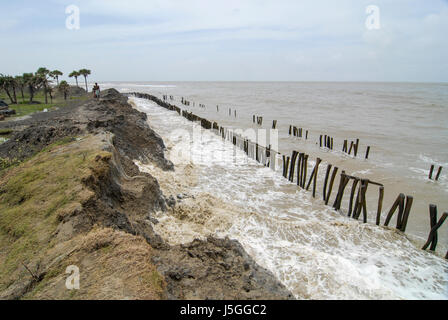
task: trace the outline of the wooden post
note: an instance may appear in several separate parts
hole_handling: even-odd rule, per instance
[[[318,172],[318,168],[320,164],[321,160],[322,159],[318,158],[317,159],[315,167],[316,168],[314,176],[313,187],[313,198],[315,198],[316,188]]]
[[[327,200],[326,199],[326,192],[328,180],[330,171],[331,171],[332,165],[330,164],[327,165],[327,169],[326,171],[324,183],[323,190],[323,201]]]
[[[347,153],[348,149],[347,151],[348,145],[347,144],[347,140],[344,140],[343,148],[342,151]]]
[[[327,147],[327,135],[324,135],[324,147]]]
[[[339,185],[337,194],[335,200],[333,204],[333,208],[336,210],[338,210],[340,209],[344,193],[345,188],[348,182],[349,182],[349,178],[346,175],[345,171],[342,171]]]
[[[303,163],[303,159],[304,153],[299,153],[299,157],[297,167],[297,184],[300,188],[301,184],[301,178]]]
[[[338,167],[334,167],[333,170],[332,175],[330,181],[328,192],[326,196],[325,197],[325,204],[328,205],[329,200],[331,196],[332,189],[334,182],[338,169]]]
[[[404,213],[405,201],[405,197],[404,194],[399,203],[399,207],[397,219],[396,225],[396,229],[399,230],[401,229],[402,221]]]
[[[286,172],[285,174],[286,170],[286,160],[285,155],[282,155],[283,163],[283,176],[286,177]]]
[[[338,204],[338,200],[341,192],[345,177],[345,173],[344,169],[341,173],[340,181],[339,184],[338,191],[333,204],[333,207],[335,210]]]
[[[322,147],[322,135],[320,135],[320,147]]]
[[[384,194],[384,188],[385,187],[381,186],[379,188],[379,195],[378,204],[376,220],[376,225],[380,225],[380,221],[381,217],[382,206]]]
[[[277,121],[278,120],[273,120],[272,128],[275,129],[276,129]]]
[[[293,151],[292,153],[290,166],[289,175],[289,179],[292,183],[293,182],[294,176],[295,163],[297,158],[298,153],[297,151]]]
[[[331,137],[331,144],[330,147],[331,145],[330,149],[333,150],[333,137]]]
[[[355,206],[353,210],[353,213],[352,218],[358,220],[360,213],[361,215],[362,203],[362,189],[364,185],[364,179],[361,179],[361,183],[359,185],[358,191],[356,195]]]
[[[309,188],[313,179],[316,167],[317,166],[314,166],[310,176],[310,178],[306,187],[306,190],[309,190]]]
[[[370,181],[366,179],[364,182],[363,188],[361,193],[362,197],[362,203],[363,221],[365,223],[367,223],[367,215],[366,198],[366,194],[369,182]]]
[[[430,223],[431,231],[437,223],[437,206],[430,204],[429,208],[430,212]],[[431,245],[430,249],[431,251],[435,251],[436,245],[437,247],[438,237],[437,232],[435,232],[432,237],[431,241]],[[423,248],[424,251],[427,248]]]
[[[427,242],[426,242],[422,248],[423,250],[427,249],[429,245],[431,245],[430,249],[431,251],[435,251],[437,244],[438,237],[437,235],[437,231],[444,222],[448,216],[448,213],[445,212],[442,216],[438,222],[436,222],[437,220],[437,209],[435,205],[430,205],[431,230],[429,234]]]
[[[438,181],[440,175],[442,170],[442,166],[439,166],[438,171],[436,175],[435,180]]]
[[[363,179],[362,178],[361,183],[358,192],[357,201],[356,199],[357,204],[355,212],[353,218],[357,220],[358,220],[359,217],[362,210],[363,213],[363,222],[366,223],[367,221],[366,209],[365,202],[365,197],[366,189],[365,180]]]
[[[310,176],[310,178],[306,187],[306,190],[309,190],[309,188],[315,176],[316,170],[317,167],[320,162],[320,160],[318,157],[316,160],[315,166],[313,168],[312,172]]]
[[[368,158],[370,150],[370,146],[368,146],[366,152],[365,159],[369,159]]]
[[[350,196],[349,205],[348,213],[348,217],[351,217],[352,213],[353,203],[354,196],[358,182],[359,182],[359,178],[357,178],[355,177],[353,182]]]
[[[356,143],[354,147],[354,155],[356,158],[358,151],[359,143],[359,139],[356,139]]]
[[[352,140],[351,143],[348,154],[350,155],[354,144]]]
[[[399,195],[392,206],[386,218],[386,220],[384,226],[388,226],[389,223],[398,206],[402,206],[403,201],[404,203],[405,195],[402,193],[399,194]],[[400,219],[397,218],[398,223]]]
[[[260,162],[259,161],[259,159],[258,148],[259,146],[257,142],[256,144],[256,152],[255,150],[256,161]],[[289,158],[288,156],[288,160],[289,162]]]
[[[308,137],[308,130],[306,130],[306,137],[305,137],[307,141]]]
[[[253,123],[255,123],[255,115],[253,115]]]
[[[303,188],[304,182],[303,183],[305,174],[305,180],[306,178],[305,168],[307,160],[307,155],[304,153],[303,153],[301,162],[300,177],[300,182],[299,186],[302,188]]]
[[[431,165],[430,171],[429,174],[429,178],[431,181],[433,172],[434,168],[434,165]]]
[[[306,187],[305,186],[306,181],[307,177],[307,167],[308,159],[309,155],[305,154],[304,159],[304,165],[302,179],[302,188]]]
[[[413,197],[411,196],[407,196],[406,199],[406,203],[403,215],[401,220],[400,227],[400,231],[405,232],[407,224],[408,219],[412,205],[413,201]]]

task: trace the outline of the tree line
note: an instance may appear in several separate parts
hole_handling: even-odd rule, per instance
[[[29,97],[29,102],[33,103],[34,96],[36,92],[42,89],[45,97],[45,104],[48,104],[48,96],[52,102],[55,89],[64,95],[64,99],[66,99],[70,89],[69,84],[65,81],[61,81],[59,84],[59,77],[63,75],[62,71],[56,70],[51,71],[44,67],[40,67],[35,73],[23,73],[22,75],[14,76],[0,74],[0,90],[4,90],[12,104],[17,104],[17,93],[20,92],[23,101],[25,101],[24,91],[28,89]],[[91,74],[91,70],[85,69],[79,69],[81,70],[71,72],[69,75],[70,78],[74,77],[76,81],[76,85],[78,86],[78,77],[83,76],[85,80],[86,93],[88,92],[87,81],[87,77]],[[56,88],[51,85],[55,79],[57,83]]]

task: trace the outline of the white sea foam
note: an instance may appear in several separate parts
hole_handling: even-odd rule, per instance
[[[199,224],[196,217],[189,219],[166,213],[158,215],[159,222],[155,227],[170,243],[181,243],[190,241],[197,237],[206,237],[209,233],[237,239],[257,262],[271,271],[299,298],[306,299],[448,299],[448,263],[439,257],[419,249],[404,235],[392,229],[366,224],[345,217],[323,205],[321,201],[312,198],[310,193],[298,190],[296,186],[283,179],[279,173],[261,166],[231,144],[224,141],[210,131],[203,131],[199,139],[191,139],[193,128],[199,126],[146,100],[131,98],[140,110],[148,113],[150,125],[162,136],[169,149],[169,157],[178,168],[188,165],[194,166],[197,183],[188,187],[188,192],[199,199],[205,195],[207,206]],[[141,165],[142,169],[155,174],[155,167]],[[233,155],[229,161],[223,161],[219,154]],[[221,209],[222,203],[232,206]]]
[[[446,162],[442,162],[437,159],[434,159],[427,155],[421,154],[420,153],[419,158],[420,160],[427,164],[431,165],[433,164],[437,166],[448,166],[448,163]]]

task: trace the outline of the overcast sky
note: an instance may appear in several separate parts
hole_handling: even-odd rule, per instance
[[[216,80],[233,81],[385,81],[448,82],[448,0],[290,0],[225,0],[180,0],[176,1],[162,0],[86,0],[52,1],[0,0],[0,73],[15,75],[36,70],[42,66],[52,69],[58,69],[67,74],[74,69],[87,68],[92,70],[92,80],[101,81],[181,81],[186,80],[203,81]],[[80,10],[80,30],[66,29],[66,8],[75,4]],[[380,10],[380,29],[368,30],[365,23],[369,15],[365,12],[368,5],[376,5]]]

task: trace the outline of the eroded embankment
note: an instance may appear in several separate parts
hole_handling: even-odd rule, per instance
[[[170,210],[171,201],[165,197],[156,179],[148,173],[140,171],[134,162],[154,164],[162,173],[174,170],[173,164],[165,159],[163,141],[147,124],[145,114],[133,109],[117,91],[112,89],[103,93],[101,100],[92,100],[22,121],[17,121],[12,127],[15,131],[10,140],[0,145],[0,157],[4,168],[0,172],[0,299],[68,299],[244,299],[285,299],[293,297],[271,273],[257,265],[237,241],[211,237],[181,245],[169,245],[152,229],[153,213]],[[80,290],[66,289],[66,268],[72,264],[80,268]]]

